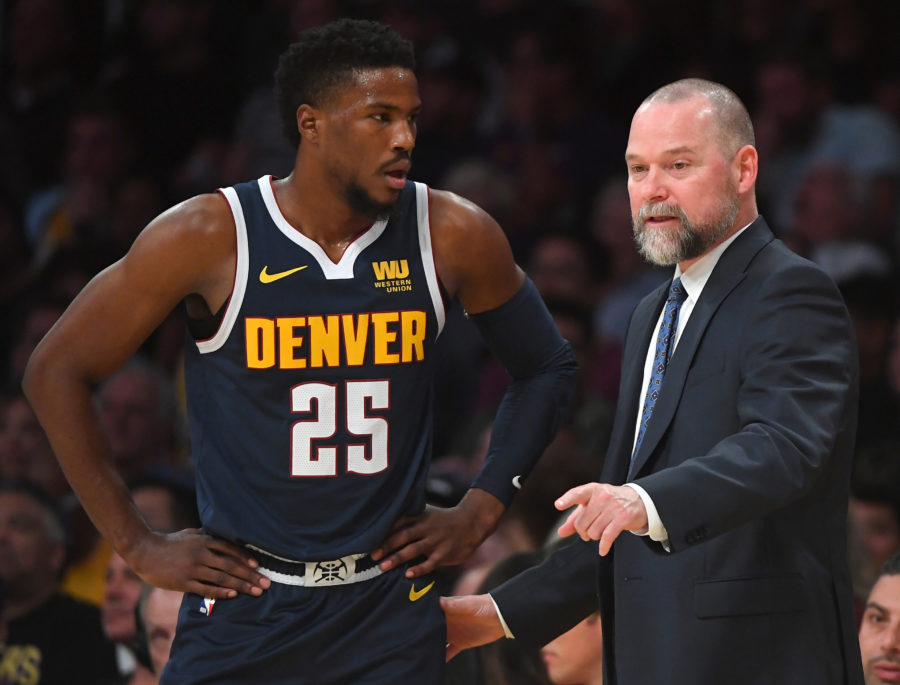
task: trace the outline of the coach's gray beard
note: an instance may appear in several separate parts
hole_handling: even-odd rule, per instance
[[[700,256],[721,239],[733,225],[739,211],[737,198],[729,198],[722,202],[717,216],[713,220],[694,226],[680,205],[662,202],[642,206],[637,216],[633,218],[633,228],[635,240],[640,254],[650,262],[663,266],[669,266]],[[656,215],[675,216],[681,224],[678,229],[672,230],[647,226],[647,218]]]

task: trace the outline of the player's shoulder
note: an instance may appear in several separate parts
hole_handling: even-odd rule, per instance
[[[158,216],[148,227],[173,232],[186,239],[193,238],[204,239],[226,234],[233,237],[234,223],[232,214],[226,199],[219,193],[206,193],[191,197],[170,207]]]
[[[429,188],[429,215],[431,228],[437,238],[443,235],[455,239],[476,239],[483,233],[499,230],[498,224],[488,213],[475,203],[451,191]]]
[[[227,271],[233,263],[236,248],[234,220],[226,199],[218,193],[208,193],[189,198],[167,209],[149,223],[137,238],[123,261],[130,269],[157,269],[160,263],[165,263],[170,272],[178,271],[195,274],[217,273],[223,268]]]

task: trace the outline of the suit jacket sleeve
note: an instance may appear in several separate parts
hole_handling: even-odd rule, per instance
[[[594,541],[585,542],[577,540],[557,550],[541,564],[518,575],[490,592],[516,640],[530,646],[542,646],[575,625],[598,609],[597,584],[597,564],[604,560],[598,555],[598,543]]]
[[[698,436],[693,444],[683,433],[669,442],[684,453],[667,455],[667,466],[636,480],[652,497],[667,531],[673,553],[765,515],[807,495],[812,489],[835,479],[824,477],[836,468],[845,469],[847,464],[835,464],[835,455],[849,451],[836,441],[854,433],[855,411],[848,405],[856,401],[856,351],[849,317],[834,283],[818,267],[797,258],[783,258],[783,247],[772,256],[764,253],[749,275],[721,305],[732,313],[723,330],[719,312],[712,317],[720,326],[710,330],[688,376],[671,430],[694,430]],[[691,454],[691,448],[701,445],[704,451]]]

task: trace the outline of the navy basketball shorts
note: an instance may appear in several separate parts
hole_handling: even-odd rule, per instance
[[[242,594],[233,599],[210,602],[199,595],[186,593],[180,609],[177,628],[170,659],[160,681],[162,685],[194,685],[205,683],[327,685],[415,683],[419,685],[441,685],[444,681],[446,624],[439,602],[439,592],[431,575],[413,580],[404,577],[406,566],[357,583],[324,587],[303,587],[275,582],[259,598]]]

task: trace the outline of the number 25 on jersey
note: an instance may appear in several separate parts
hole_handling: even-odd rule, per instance
[[[311,382],[295,386],[291,392],[291,410],[296,413],[310,413],[317,409],[315,418],[298,421],[292,426],[291,447],[291,476],[296,477],[332,477],[338,475],[338,446],[312,443],[334,437],[337,431],[337,395],[339,386],[323,383]],[[348,433],[365,439],[359,444],[347,444],[346,449],[346,472],[367,475],[377,474],[388,467],[388,423],[385,418],[366,414],[368,400],[372,409],[390,409],[389,380],[369,380],[365,381],[348,381],[344,384],[346,409],[344,418]]]

